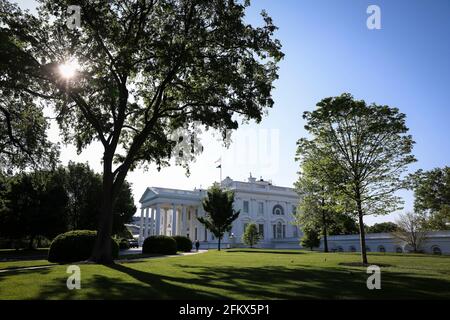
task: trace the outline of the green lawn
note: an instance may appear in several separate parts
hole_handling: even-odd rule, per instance
[[[50,268],[35,270],[16,270],[0,273],[0,299],[176,299],[335,299],[364,298],[387,299],[431,298],[450,299],[450,257],[394,254],[369,254],[369,263],[383,265],[381,276],[381,290],[368,290],[366,286],[366,268],[344,265],[359,262],[359,255],[350,253],[331,253],[327,254],[301,251],[277,250],[264,250],[241,250],[215,251],[189,256],[155,258],[144,261],[129,261],[110,266],[81,264],[81,289],[69,291],[66,287],[67,274],[65,265],[57,265]]]

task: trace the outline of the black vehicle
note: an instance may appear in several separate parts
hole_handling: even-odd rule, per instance
[[[135,239],[131,239],[130,238],[129,243],[130,248],[138,248],[139,246],[139,244],[137,240]]]

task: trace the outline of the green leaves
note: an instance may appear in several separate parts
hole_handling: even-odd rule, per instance
[[[234,193],[231,191],[224,191],[217,185],[213,185],[207,192],[207,196],[203,201],[203,207],[206,213],[206,217],[198,217],[199,221],[218,238],[222,238],[225,232],[231,231],[232,223],[239,215],[240,211],[236,211],[233,209],[234,197]]]
[[[411,154],[413,143],[412,137],[406,134],[408,130],[405,123],[405,115],[399,112],[398,109],[374,104],[368,105],[363,101],[354,100],[350,94],[342,94],[342,96],[326,98],[317,104],[317,109],[311,112],[305,112],[303,117],[307,122],[306,128],[311,135],[311,139],[300,139],[298,143],[297,158],[313,161],[323,174],[323,180],[329,182],[347,198],[353,201],[361,200],[363,204],[364,214],[385,214],[399,208],[400,199],[394,195],[395,191],[404,187],[402,176],[409,164],[416,160]],[[320,164],[315,159],[327,159],[327,164]]]
[[[101,2],[81,0],[76,3],[81,9],[81,29],[67,29],[67,7],[73,2],[66,0],[41,0],[37,16],[30,15],[4,0],[0,0],[2,10],[0,35],[1,39],[0,56],[8,56],[7,64],[0,63],[1,68],[12,76],[3,83],[13,92],[27,90],[37,104],[36,98],[54,109],[65,142],[75,144],[79,152],[96,139],[102,143],[108,157],[115,159],[118,169],[115,173],[119,185],[129,169],[154,161],[160,166],[166,165],[173,154],[168,137],[176,130],[187,125],[191,127],[198,121],[203,126],[221,131],[238,128],[237,116],[243,121],[261,121],[263,113],[274,104],[271,94],[278,70],[277,64],[283,56],[280,42],[273,37],[276,28],[267,13],[262,14],[263,26],[257,28],[244,23],[245,9],[250,4],[237,1],[208,0],[162,1],[116,0]],[[73,79],[62,79],[58,72],[58,64],[69,59],[77,60],[81,67]],[[119,143],[123,152],[117,151]]]
[[[419,170],[409,176],[409,185],[414,191],[415,198],[414,203],[414,207],[417,212],[423,214],[429,229],[434,230],[441,230],[450,229],[450,167],[443,167],[427,171]]]

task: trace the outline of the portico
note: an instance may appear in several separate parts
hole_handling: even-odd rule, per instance
[[[179,235],[187,236],[193,241],[197,240],[206,241],[209,232],[205,232],[205,228],[196,218],[204,215],[203,208],[201,203],[206,194],[203,190],[196,190],[192,191],[175,189],[151,187],[146,190],[140,200],[141,206],[141,215],[139,240],[139,244],[142,245],[144,239],[153,235],[166,235],[170,236]]]

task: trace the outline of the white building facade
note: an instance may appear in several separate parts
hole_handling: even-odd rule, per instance
[[[270,181],[258,180],[250,176],[247,182],[235,181],[228,177],[222,181],[222,187],[235,192],[234,209],[240,211],[239,217],[234,221],[230,232],[225,234],[221,242],[225,248],[245,246],[242,242],[242,236],[246,227],[250,223],[255,223],[262,235],[262,239],[257,246],[263,248],[300,249],[299,239],[302,237],[302,233],[293,222],[296,207],[299,200],[298,195],[293,188],[274,186]],[[207,196],[206,190],[196,189],[191,191],[165,188],[151,187],[146,189],[140,200],[141,206],[141,212],[139,234],[139,242],[141,246],[145,238],[152,235],[181,235],[189,237],[192,241],[199,240],[201,249],[216,248],[218,239],[199,222],[197,218],[205,215],[201,201]],[[366,234],[366,246],[368,251],[375,252],[394,252],[401,253],[410,251],[409,246],[386,232],[376,234]],[[426,239],[423,243],[421,249],[424,253],[450,255],[450,231],[428,232]],[[328,237],[328,246],[330,251],[343,252],[351,252],[360,251],[359,235],[336,235]],[[323,250],[323,239],[318,249]]]
[[[365,236],[366,244],[366,250],[369,252],[391,252],[402,253],[411,252],[412,248],[405,242],[396,238],[391,233],[370,233]],[[420,251],[429,254],[437,254],[450,255],[450,231],[434,231],[432,232],[428,232],[420,245]],[[330,251],[339,252],[353,252],[360,251],[360,240],[359,235],[337,235],[328,237],[328,246]],[[320,249],[323,250],[323,241],[321,241]]]
[[[295,209],[298,202],[298,194],[291,188],[275,186],[268,181],[260,179],[258,180],[250,176],[247,182],[235,181],[228,177],[222,181],[222,187],[235,192],[234,209],[240,211],[239,217],[234,221],[230,232],[225,234],[221,242],[227,247],[242,245],[242,236],[248,223],[255,223],[263,237],[258,246],[269,248],[299,248],[299,238],[301,234],[297,227],[293,224]],[[192,241],[199,240],[202,248],[214,248],[217,244],[217,240],[196,218],[205,215],[202,205],[202,201],[206,196],[206,190],[199,189],[191,191],[165,188],[151,187],[146,190],[140,199],[141,207],[141,225],[139,239],[141,245],[145,238],[152,235],[181,235],[189,237]]]

